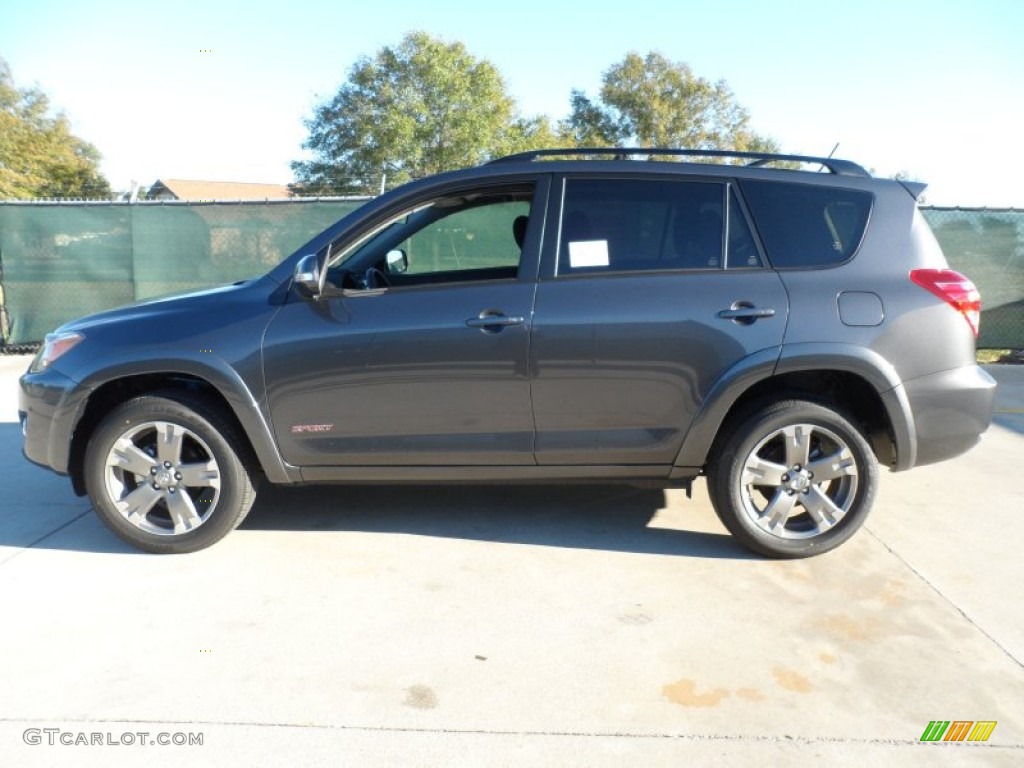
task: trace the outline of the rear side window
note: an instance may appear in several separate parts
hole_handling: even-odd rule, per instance
[[[559,250],[558,274],[692,269],[699,270],[761,266],[757,250],[731,188],[723,183],[661,180],[606,179],[568,179],[565,188]]]
[[[772,265],[779,268],[831,266],[851,258],[862,241],[874,197],[868,192],[814,185],[744,180],[740,184]]]

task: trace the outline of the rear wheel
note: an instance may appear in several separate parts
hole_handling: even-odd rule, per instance
[[[867,440],[851,419],[832,407],[805,400],[787,400],[763,407],[737,422],[723,438],[708,473],[709,494],[718,516],[733,535],[752,550],[772,557],[799,558],[831,550],[850,538],[863,523],[870,510],[877,491],[879,469]]]
[[[102,421],[89,441],[85,458],[86,487],[98,516],[115,534],[132,545],[154,553],[182,553],[202,549],[224,537],[242,521],[254,502],[255,490],[245,445],[217,407],[204,397],[183,392],[165,391],[132,399],[116,408]]]

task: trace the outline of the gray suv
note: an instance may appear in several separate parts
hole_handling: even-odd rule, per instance
[[[242,522],[260,484],[610,481],[684,487],[706,474],[711,501],[725,526],[747,547],[772,557],[800,557],[827,551],[847,540],[863,523],[878,489],[878,463],[898,472],[956,456],[974,446],[991,421],[995,383],[973,360],[981,303],[972,282],[951,270],[915,203],[924,185],[873,178],[855,163],[834,159],[704,150],[540,150],[412,183],[380,197],[339,221],[262,278],[199,293],[155,300],[69,322],[50,335],[21,382],[20,407],[26,457],[70,477],[76,494],[88,494],[100,518],[122,539],[151,552],[188,552],[213,544]]]

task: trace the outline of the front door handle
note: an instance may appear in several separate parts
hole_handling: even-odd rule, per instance
[[[477,317],[465,320],[467,326],[480,329],[486,332],[496,332],[505,327],[524,324],[525,320],[523,316],[508,316],[501,313],[493,312],[483,312]]]

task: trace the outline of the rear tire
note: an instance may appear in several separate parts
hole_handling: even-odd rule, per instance
[[[133,398],[114,409],[98,426],[89,441],[85,456],[85,480],[87,492],[100,519],[121,539],[138,548],[153,553],[185,553],[202,549],[215,543],[240,524],[255,501],[254,466],[245,442],[215,403],[196,393],[168,390]]]
[[[830,551],[850,538],[863,523],[869,513],[878,489],[878,466],[868,442],[853,420],[833,407],[806,400],[785,400],[765,406],[739,419],[720,437],[708,473],[709,496],[720,520],[738,540],[753,551],[775,558],[799,558]]]

